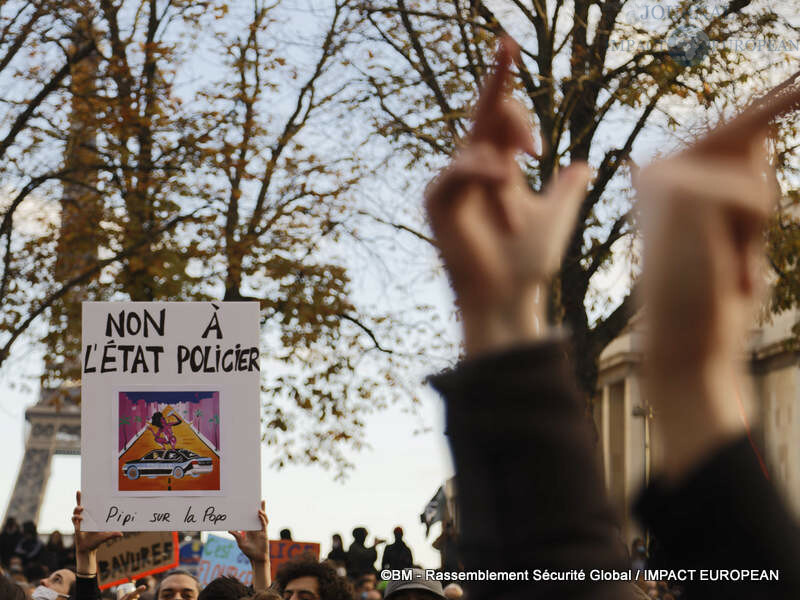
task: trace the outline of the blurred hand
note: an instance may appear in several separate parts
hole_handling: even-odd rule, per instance
[[[589,167],[581,162],[563,170],[543,195],[533,194],[514,157],[520,151],[535,154],[531,125],[522,105],[511,99],[508,89],[511,62],[518,52],[515,44],[506,37],[498,49],[496,69],[484,86],[476,112],[473,132],[467,144],[448,167],[430,184],[426,194],[428,216],[462,313],[467,352],[484,351],[538,336],[539,324],[544,327],[546,290],[542,289],[558,269],[591,175]]]
[[[85,532],[81,531],[82,514],[84,509],[81,505],[81,491],[76,491],[76,506],[73,512],[72,521],[74,528],[74,544],[76,553],[86,553],[95,551],[101,545],[105,542],[111,539],[117,538],[122,536],[122,532]]]
[[[120,600],[138,600],[143,592],[146,591],[147,587],[143,585],[136,588],[136,589],[124,595]]]
[[[268,522],[268,518],[265,509],[265,501],[262,500],[260,509],[258,512],[259,519],[261,523],[261,529],[256,531],[228,531],[235,538],[239,548],[245,556],[253,562],[262,563],[269,561],[269,547],[267,530]]]
[[[742,426],[735,398],[740,392],[740,358],[747,329],[752,325],[762,288],[763,232],[776,192],[774,172],[766,161],[766,132],[769,121],[799,101],[799,93],[748,110],[675,157],[655,162],[637,177],[645,245],[642,283],[647,337],[646,354],[650,403],[655,404],[668,446],[666,470],[678,474],[727,439],[741,432]]]

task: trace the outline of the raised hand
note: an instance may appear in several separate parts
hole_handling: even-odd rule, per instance
[[[122,532],[87,532],[81,531],[82,516],[84,508],[81,504],[81,491],[76,491],[76,506],[73,512],[72,521],[74,528],[74,542],[76,553],[81,552],[90,552],[95,550],[106,541],[122,536]]]
[[[137,587],[136,589],[124,595],[120,600],[138,600],[143,592],[147,590],[147,586],[142,585]]]
[[[250,561],[253,568],[253,586],[256,591],[266,590],[271,584],[269,545],[267,529],[268,525],[268,519],[265,509],[265,501],[262,500],[258,516],[261,523],[261,529],[256,531],[228,531],[236,540],[238,547]]]
[[[647,337],[646,348],[649,396],[656,409],[668,448],[664,452],[667,474],[678,476],[703,456],[743,430],[735,397],[744,391],[741,362],[743,340],[755,316],[763,274],[759,268],[763,261],[763,229],[777,192],[773,170],[767,165],[765,143],[768,122],[798,104],[800,92],[796,91],[750,109],[674,157],[654,163],[638,176],[645,246],[643,285]]]
[[[449,273],[463,319],[467,352],[483,351],[535,337],[544,323],[544,290],[539,290],[558,269],[591,174],[587,164],[575,164],[561,171],[543,195],[533,194],[515,159],[519,151],[536,154],[530,122],[522,105],[510,98],[508,87],[511,64],[518,52],[515,43],[507,38],[502,41],[497,54],[496,68],[484,87],[476,111],[473,131],[467,143],[454,160],[430,185],[426,194],[427,213],[442,257]]]
[[[98,547],[110,539],[121,537],[122,532],[85,532],[81,530],[82,516],[84,508],[81,504],[81,491],[76,491],[76,506],[73,512],[72,521],[74,528],[74,545],[76,553],[76,573],[78,577],[94,577],[97,573],[96,553]]]
[[[265,562],[269,560],[269,552],[267,531],[268,519],[265,509],[265,501],[262,500],[260,509],[258,512],[259,519],[261,523],[261,529],[254,531],[228,531],[235,539],[240,550],[253,562]]]

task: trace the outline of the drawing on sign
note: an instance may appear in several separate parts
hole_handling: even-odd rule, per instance
[[[172,495],[220,490],[220,411],[218,391],[156,390],[142,391],[129,390],[118,392],[118,434],[117,438],[118,492],[163,492]]]

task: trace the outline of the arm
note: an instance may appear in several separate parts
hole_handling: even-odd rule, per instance
[[[774,171],[766,161],[765,138],[768,122],[800,100],[797,90],[777,100],[749,110],[681,154],[659,162],[642,172],[637,183],[643,215],[645,250],[643,289],[646,307],[646,395],[654,407],[664,456],[660,477],[639,502],[638,513],[660,541],[671,566],[701,569],[779,569],[779,583],[688,583],[689,593],[705,598],[800,598],[800,581],[795,566],[800,558],[800,531],[771,483],[767,481],[749,444],[738,411],[736,396],[747,392],[744,342],[759,305],[763,275],[758,269],[763,259],[763,231],[775,194]]]
[[[622,549],[616,541],[614,519],[607,500],[581,398],[570,382],[575,378],[565,358],[566,347],[547,332],[544,297],[552,275],[557,271],[591,174],[585,163],[563,169],[542,195],[532,194],[514,159],[519,149],[534,153],[533,137],[521,106],[507,98],[507,83],[513,50],[506,40],[499,51],[497,68],[482,92],[472,136],[463,151],[430,187],[426,198],[429,219],[450,278],[462,319],[467,359],[454,370],[431,379],[446,401],[448,434],[458,477],[462,554],[465,570],[497,570],[626,568]],[[626,598],[629,591],[619,584],[580,583],[490,583],[471,587],[470,598]]]
[[[239,548],[246,557],[250,560],[253,571],[253,587],[256,592],[267,590],[271,584],[271,578],[268,536],[267,532],[268,520],[265,510],[265,503],[262,499],[260,511],[258,513],[262,528],[257,531],[228,531],[236,540]]]
[[[73,512],[72,520],[74,528],[74,544],[76,555],[76,600],[95,600],[100,598],[100,592],[97,585],[97,562],[96,557],[98,547],[108,540],[122,536],[122,532],[85,532],[81,531],[82,514],[84,509],[81,505],[81,493],[79,490],[76,494],[76,506]]]

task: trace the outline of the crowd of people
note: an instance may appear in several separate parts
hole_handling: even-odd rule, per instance
[[[592,175],[588,165],[579,162],[559,171],[543,194],[533,194],[515,159],[518,151],[537,152],[528,119],[509,93],[514,44],[507,40],[501,44],[495,70],[482,91],[472,132],[455,160],[430,184],[425,198],[428,217],[455,294],[464,334],[465,359],[454,368],[430,378],[447,406],[447,429],[459,485],[458,566],[468,571],[521,572],[536,568],[554,575],[549,581],[474,581],[464,588],[469,600],[552,598],[586,599],[673,598],[682,592],[666,583],[579,578],[589,569],[602,573],[623,572],[647,557],[639,544],[631,554],[620,544],[613,510],[607,498],[582,397],[575,388],[567,334],[548,327],[547,292],[568,247]],[[800,105],[800,92],[790,91],[754,106],[677,155],[658,161],[636,175],[644,249],[642,295],[646,308],[646,392],[662,430],[662,471],[640,498],[635,514],[659,542],[660,561],[669,569],[739,570],[747,580],[685,581],[684,598],[799,598],[800,580],[795,567],[800,553],[799,529],[771,482],[764,478],[745,433],[735,400],[745,377],[741,347],[759,300],[762,235],[777,191],[765,146],[770,122]],[[284,564],[273,583],[270,577],[265,514],[261,509],[262,531],[232,533],[254,569],[252,587],[224,576],[202,588],[190,573],[177,571],[144,583],[125,597],[130,600],[149,594],[156,600],[379,600],[442,599],[461,592],[416,573],[409,581],[379,582],[374,571],[380,539],[367,546],[367,530],[356,528],[352,545],[345,551],[340,535],[326,561],[303,557]],[[43,545],[30,524],[24,524],[18,538],[3,537],[3,552],[8,551],[8,576],[1,580],[0,598],[23,599],[26,591],[14,583],[17,574],[33,567],[24,557],[41,556],[42,579],[30,596],[37,600],[98,600],[96,547],[120,533],[82,532],[80,497],[73,518],[75,529],[74,557],[59,547],[58,535]],[[381,563],[406,567],[413,559],[398,530]],[[764,584],[757,579],[774,571],[780,576]]]
[[[457,583],[446,586],[425,580],[419,567],[414,565],[411,550],[403,540],[403,529],[394,528],[394,541],[383,548],[380,569],[412,570],[416,579],[404,582],[381,581],[377,567],[378,549],[386,540],[376,539],[371,546],[366,544],[368,533],[364,526],[353,529],[353,543],[345,551],[340,533],[333,536],[332,549],[325,559],[308,554],[292,559],[282,565],[273,582],[270,575],[270,562],[267,529],[268,522],[263,503],[259,514],[262,530],[250,532],[231,531],[241,552],[250,560],[253,576],[252,584],[247,586],[232,576],[221,576],[204,587],[189,569],[178,569],[136,579],[131,590],[127,584],[99,590],[97,575],[97,550],[104,542],[122,535],[118,532],[85,532],[81,530],[83,508],[79,491],[73,517],[74,541],[71,547],[65,548],[58,532],[52,533],[48,544],[41,543],[33,523],[25,523],[21,529],[14,518],[9,517],[0,536],[0,600],[275,600],[295,598],[302,600],[424,600],[435,599],[460,600],[464,592]],[[291,539],[290,531],[286,528],[280,532],[281,539]]]

